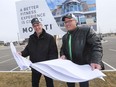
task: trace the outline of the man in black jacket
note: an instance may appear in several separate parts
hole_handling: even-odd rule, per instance
[[[68,59],[77,64],[82,65],[86,64],[90,64],[90,65],[94,71],[94,69],[101,69],[102,54],[102,47],[100,39],[99,39],[94,31],[95,30],[93,30],[88,27],[79,27],[75,24],[77,24],[76,17],[72,14],[68,14],[62,17],[62,21],[64,21],[65,26],[68,32],[63,36],[62,40],[63,44],[62,45],[60,54],[62,59]],[[87,81],[88,82],[83,82],[79,83],[80,87],[89,87],[89,82]],[[75,83],[67,83],[68,87],[75,87]]]
[[[39,18],[33,18],[31,21],[34,31],[35,30],[34,34],[33,34],[29,37],[29,41],[27,45],[23,51],[21,53],[22,56],[25,57],[30,56],[30,61],[31,59],[32,63],[43,61],[52,59],[57,58],[58,58],[58,53],[56,44],[54,39],[53,36],[49,35],[51,34],[46,33],[46,31],[42,28],[42,24],[41,23],[38,19]],[[40,81],[41,73],[32,68],[32,87],[39,87],[39,83],[38,82]],[[45,76],[44,75],[47,87],[54,87],[53,84],[53,80]]]

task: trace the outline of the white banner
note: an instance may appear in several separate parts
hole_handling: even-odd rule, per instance
[[[11,50],[15,60],[16,60],[17,63],[21,70],[24,70],[30,67],[31,67],[44,75],[51,78],[55,80],[58,80],[66,82],[83,82],[97,78],[100,78],[104,80],[102,77],[105,76],[107,76],[99,70],[98,69],[92,70],[93,69],[89,66],[91,65],[86,64],[88,65],[78,65],[69,60],[57,59],[45,61],[34,63],[33,63],[29,60],[28,60],[25,58],[21,56],[17,53],[16,49],[13,44],[14,43],[10,43]]]
[[[31,19],[37,17],[42,23],[45,30],[49,33],[53,35],[63,35],[65,32],[62,31],[58,26],[48,6],[45,0],[24,0],[16,2],[16,6],[18,21],[19,29],[21,38],[28,38],[34,31],[31,24]]]

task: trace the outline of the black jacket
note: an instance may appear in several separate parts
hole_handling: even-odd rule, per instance
[[[29,41],[27,45],[23,51],[22,52],[22,56],[26,57],[29,56],[30,56],[30,59],[33,63],[47,60],[58,58],[58,54],[57,47],[55,41],[55,39],[50,34],[46,33],[44,29],[43,30],[43,31],[41,35],[40,34],[39,39],[36,34],[37,33],[32,34],[29,39]]]
[[[74,31],[68,32],[71,33],[72,37],[72,61],[77,64],[81,64],[79,65],[94,63],[101,64],[102,58],[102,54],[103,56],[102,51],[103,51],[102,49],[102,45],[100,40],[97,36],[93,29],[91,29],[88,27],[77,27]],[[69,56],[68,41],[68,35],[69,37],[68,33],[64,35],[62,39],[63,43],[61,49],[60,55],[64,55],[68,58],[66,59],[70,59]]]

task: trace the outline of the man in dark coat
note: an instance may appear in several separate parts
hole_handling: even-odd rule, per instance
[[[62,40],[63,44],[62,45],[60,54],[62,59],[68,59],[77,64],[82,65],[86,64],[90,64],[90,65],[93,70],[96,69],[101,69],[102,57],[103,53],[102,55],[102,47],[100,39],[99,39],[93,29],[91,29],[88,27],[78,27],[77,24],[76,17],[72,14],[68,14],[62,17],[62,22],[63,20],[66,30],[67,28],[67,33],[63,36]],[[80,87],[89,87],[89,82],[87,81],[88,82],[83,82],[79,83]],[[68,87],[75,87],[75,83],[67,83]]]
[[[34,34],[33,34],[29,37],[29,41],[27,45],[23,51],[21,53],[22,56],[25,57],[30,56],[30,59],[32,63],[44,61],[53,59],[58,58],[58,54],[57,47],[55,41],[55,39],[50,34],[46,33],[46,31],[42,28],[42,24],[41,23],[38,19],[39,18],[33,18],[31,21],[34,31],[35,30]],[[32,87],[39,87],[39,83],[38,82],[40,81],[41,73],[32,68]],[[53,80],[45,76],[44,75],[47,87],[54,87],[53,84]]]

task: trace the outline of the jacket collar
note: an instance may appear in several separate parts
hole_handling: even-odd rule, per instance
[[[69,34],[72,34],[78,30],[78,27],[74,28],[76,29],[66,32]]]

